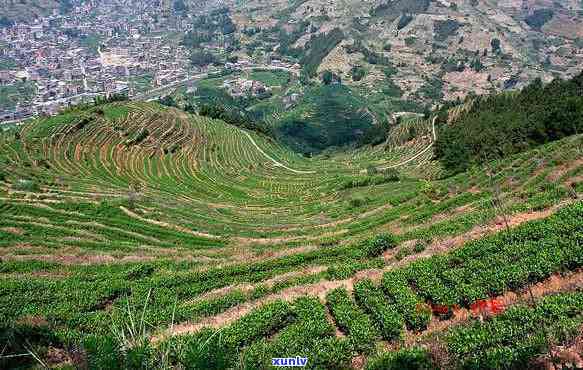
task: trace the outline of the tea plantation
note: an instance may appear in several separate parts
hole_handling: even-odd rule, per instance
[[[308,357],[308,369],[529,368],[552,361],[576,346],[583,322],[583,176],[583,135],[574,135],[517,154],[479,164],[448,178],[433,157],[436,119],[411,119],[392,129],[385,144],[307,158],[291,151],[267,136],[154,103],[120,102],[71,109],[55,117],[41,118],[0,133],[0,368],[52,368],[139,369],[164,368],[221,369],[269,369],[275,357]],[[476,312],[476,302],[501,302],[501,312]]]

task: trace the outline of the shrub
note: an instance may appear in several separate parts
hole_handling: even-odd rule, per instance
[[[387,352],[371,360],[366,367],[367,370],[430,370],[438,368],[432,361],[430,355],[422,348],[415,347],[413,348],[402,349],[395,352]]]
[[[354,66],[351,71],[353,81],[360,81],[364,78],[366,74],[366,70],[360,66]]]
[[[24,179],[20,179],[11,185],[14,190],[32,192],[38,192],[40,191],[40,187],[38,183],[32,180]]]
[[[153,266],[148,264],[140,264],[133,267],[129,270],[127,274],[127,278],[130,280],[135,280],[140,279],[151,276],[155,270]]]
[[[378,334],[376,329],[370,319],[350,298],[345,288],[338,288],[329,292],[326,297],[329,308],[337,324],[347,335],[355,351],[367,353],[373,351],[375,340]]]
[[[397,311],[402,314],[409,329],[414,330],[424,330],[431,319],[431,310],[427,308],[423,302],[408,285],[406,280],[400,271],[384,273],[381,283],[383,290],[394,304]]]
[[[397,245],[396,238],[392,234],[384,233],[385,234],[380,234],[371,239],[368,240],[363,243],[363,250],[366,256],[371,257],[376,257],[382,255],[386,250],[395,248]]]
[[[424,241],[417,241],[413,249],[414,252],[416,253],[420,253],[424,251],[427,247],[428,243]]]
[[[349,263],[343,263],[334,265],[328,267],[327,272],[329,280],[343,280],[348,278],[354,275],[356,271],[354,268],[354,266]]]
[[[395,259],[399,261],[408,256],[412,254],[412,250],[410,248],[404,247],[403,247],[396,253],[395,258]]]
[[[362,308],[371,316],[378,327],[382,337],[386,340],[397,340],[401,338],[404,325],[403,319],[393,305],[388,304],[388,300],[380,288],[376,287],[370,279],[363,279],[355,284],[354,289],[354,294],[357,301]]]
[[[362,197],[355,197],[353,198],[352,198],[348,201],[350,209],[351,208],[359,208],[363,206],[368,203],[367,199],[366,199]]]

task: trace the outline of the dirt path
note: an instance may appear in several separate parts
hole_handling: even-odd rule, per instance
[[[382,167],[379,167],[380,170],[385,170],[400,167],[413,161],[432,149],[437,138],[435,127],[435,122],[437,118],[437,115],[432,121],[433,142],[429,144],[426,148],[421,151],[414,156],[404,161],[394,165]]]
[[[257,308],[278,300],[282,300],[290,302],[300,297],[308,295],[317,297],[324,300],[328,291],[343,286],[348,289],[352,290],[352,283],[350,279],[339,281],[327,281],[320,283],[302,286],[288,288],[277,294],[272,294],[258,300],[247,302],[232,308],[216,316],[205,318],[198,322],[194,323],[184,323],[176,325],[169,331],[153,337],[152,341],[156,342],[170,335],[177,335],[193,333],[207,327],[214,328],[218,328],[224,326],[233,322]]]
[[[382,269],[366,270],[358,272],[354,277],[345,280],[325,281],[309,285],[292,287],[272,295],[234,307],[216,316],[206,318],[196,323],[183,323],[174,326],[172,330],[153,337],[155,342],[169,335],[175,335],[193,333],[205,327],[218,328],[230,324],[256,308],[279,299],[290,301],[305,295],[314,296],[324,300],[328,291],[342,286],[351,292],[355,283],[364,278],[368,278],[374,281],[378,281],[384,273],[398,267],[408,264],[417,259],[444,253],[461,246],[468,241],[477,239],[505,228],[505,223],[496,222],[485,226],[478,226],[464,234],[445,241],[436,241],[422,253],[410,256],[386,266]],[[523,213],[509,216],[507,221],[510,227],[515,227],[529,221],[545,218],[551,215],[566,202],[542,211]]]
[[[189,234],[200,237],[211,239],[220,239],[220,237],[215,235],[194,231],[177,225],[175,225],[160,221],[144,218],[128,209],[123,206],[120,206],[120,209],[128,216],[139,220],[143,222],[148,223],[166,228],[173,229],[177,231]]]
[[[289,167],[278,161],[263,151],[256,143],[249,133],[245,131],[241,130],[248,138],[253,145],[261,154],[274,163],[277,167],[281,167],[287,170],[297,174],[314,174],[317,172],[315,171],[302,171],[293,169]]]
[[[549,278],[532,286],[531,287],[532,296],[537,300],[549,295],[554,294],[572,291],[583,287],[583,270],[579,270],[563,276],[557,274],[553,275]],[[472,313],[466,309],[456,309],[452,318],[445,320],[441,320],[434,315],[426,330],[420,333],[415,333],[407,332],[405,339],[405,345],[410,346],[425,341],[429,335],[446,330],[453,326],[469,321],[472,317]],[[532,304],[530,292],[527,290],[518,292],[508,292],[495,298],[503,304],[505,308],[521,303]]]

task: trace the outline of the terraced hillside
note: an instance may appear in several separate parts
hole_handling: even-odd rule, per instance
[[[434,120],[408,121],[392,131],[385,145],[308,159],[293,153],[270,139],[236,127],[151,103],[124,102],[76,109],[4,132],[0,137],[0,314],[4,354],[25,354],[0,359],[8,367],[43,362],[48,366],[70,364],[101,368],[189,367],[194,368],[268,368],[272,357],[308,356],[311,368],[389,368],[402,361],[435,361],[441,366],[496,367],[503,363],[521,364],[547,360],[544,353],[567,349],[583,322],[581,297],[582,237],[582,209],[583,138],[580,134],[440,180],[440,166],[431,160],[435,135]],[[475,304],[492,297],[504,303],[505,313],[481,321],[473,318]],[[475,339],[487,336],[496,351]],[[531,336],[514,337],[516,325]]]

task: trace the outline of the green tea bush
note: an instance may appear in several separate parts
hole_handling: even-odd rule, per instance
[[[340,263],[342,264],[337,264],[329,266],[327,270],[327,275],[330,280],[343,280],[348,278],[352,276],[356,273],[357,269],[350,263]]]
[[[329,292],[326,297],[328,305],[332,314],[335,319],[337,324],[347,335],[356,352],[370,353],[374,348],[375,339],[378,335],[377,331],[369,317],[352,301],[347,291],[343,288],[338,288]]]
[[[390,272],[384,274],[382,280],[382,287],[384,291],[393,303],[396,309],[404,318],[408,328],[412,330],[424,330],[431,319],[431,310],[426,307],[423,302],[408,285],[403,275],[398,271]]]
[[[484,322],[475,322],[468,326],[464,326],[451,330],[446,339],[449,355],[463,368],[481,369],[490,368],[530,368],[532,359],[541,354],[548,352],[548,343],[563,343],[577,335],[579,327],[583,321],[583,293],[577,292],[552,296],[542,299],[535,307],[519,306],[512,307],[502,314],[495,316]]]
[[[380,288],[376,287],[370,279],[364,279],[356,283],[354,287],[354,295],[358,303],[372,318],[378,327],[382,337],[386,340],[400,340],[404,326],[404,322],[403,318],[394,305],[388,303],[388,299]]]
[[[381,255],[389,249],[394,249],[397,245],[396,238],[391,234],[387,233],[383,233],[376,236],[362,243],[362,249],[366,256],[371,257],[376,257]]]
[[[145,278],[150,276],[154,273],[155,269],[152,265],[146,264],[138,264],[130,269],[127,274],[127,278],[130,280],[133,280]]]
[[[350,361],[352,352],[350,344],[347,340],[334,337],[334,328],[327,320],[325,307],[321,304],[317,298],[307,297],[301,297],[293,303],[293,310],[295,318],[295,322],[278,333],[274,340],[262,340],[249,346],[242,356],[246,368],[257,368],[266,369],[271,368],[271,358],[278,357],[299,356],[308,358],[307,368],[331,369],[336,368],[344,368]]]
[[[282,301],[275,301],[254,310],[237,321],[223,329],[222,336],[225,346],[232,348],[239,348],[250,344],[254,341],[270,334],[285,326],[293,320],[293,313],[289,304]]]
[[[366,370],[432,370],[437,368],[427,351],[421,348],[414,347],[399,350],[394,352],[387,352],[369,361],[366,366]]]
[[[229,368],[236,360],[237,353],[233,348],[226,346],[221,332],[211,329],[204,329],[193,335],[189,335],[178,338],[173,338],[161,346],[161,351],[168,351],[169,359],[169,363],[175,366],[180,365],[188,369],[197,370],[217,370]]]

